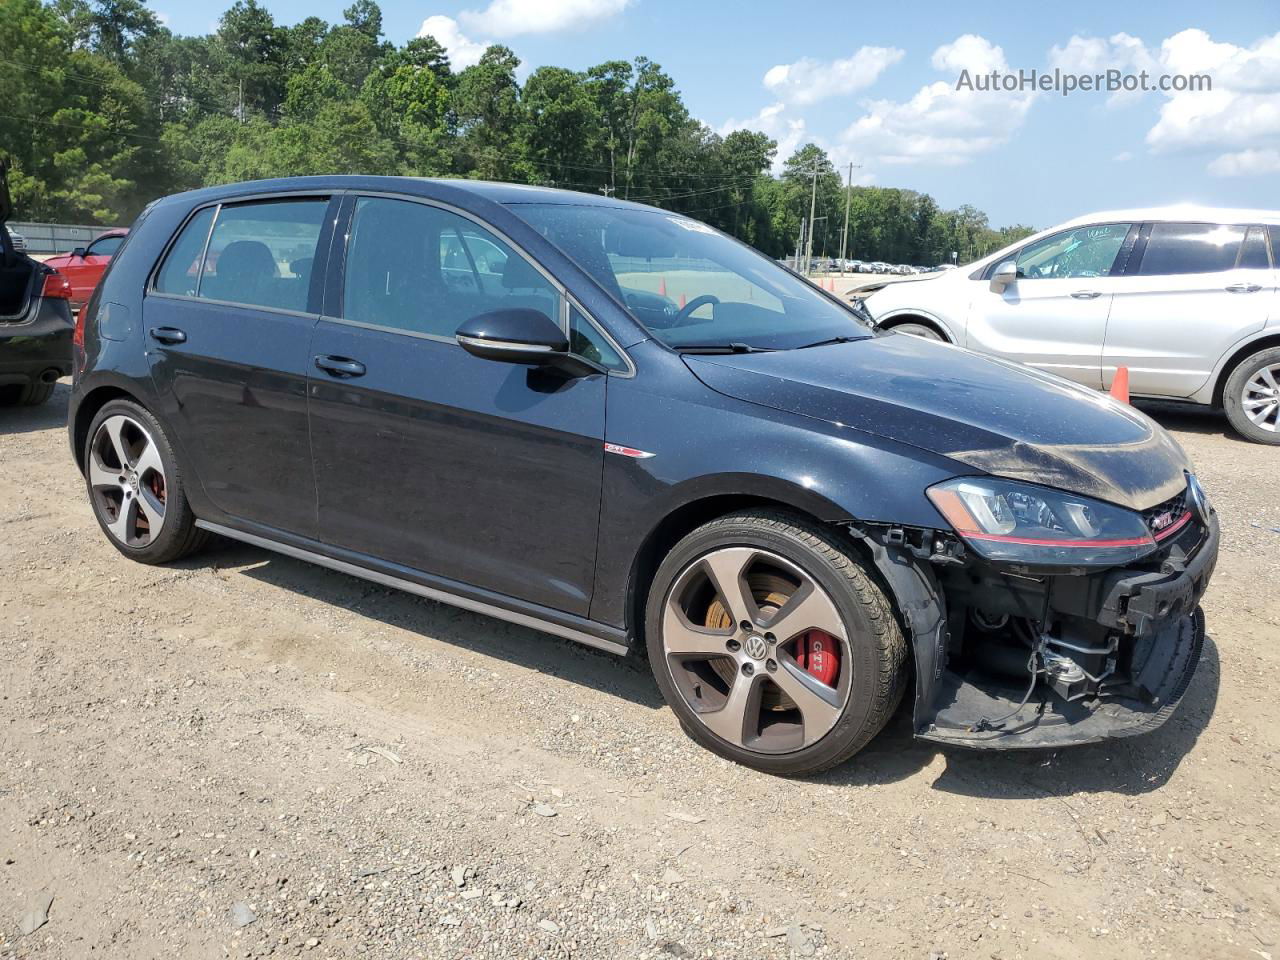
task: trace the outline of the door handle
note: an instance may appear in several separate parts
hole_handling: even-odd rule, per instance
[[[186,342],[187,336],[183,330],[171,327],[153,327],[148,331],[151,337],[161,343],[168,344],[178,344]]]
[[[1262,286],[1255,284],[1241,282],[1232,284],[1225,287],[1226,291],[1234,293],[1253,293],[1260,290]]]
[[[365,365],[358,361],[343,357],[320,355],[313,358],[317,368],[340,378],[351,378],[363,376],[366,371]]]
[[[1076,299],[1087,300],[1095,299],[1101,295],[1099,291],[1087,290],[1081,290],[1071,293],[1071,297]]]

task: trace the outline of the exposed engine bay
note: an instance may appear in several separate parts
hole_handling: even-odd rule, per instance
[[[1156,552],[1123,567],[1046,566],[990,561],[979,556],[950,531],[866,525],[853,529],[875,553],[879,569],[887,574],[914,642],[916,674],[915,731],[920,738],[966,746],[1006,749],[1060,746],[1144,733],[1164,723],[1189,685],[1199,660],[1204,638],[1204,619],[1198,605],[1211,577],[1218,550],[1218,523],[1210,507],[1199,508],[1184,494],[1147,512],[1144,519],[1169,531]]]

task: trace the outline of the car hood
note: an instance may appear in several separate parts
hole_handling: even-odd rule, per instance
[[[944,271],[910,276],[892,277],[880,276],[860,282],[856,282],[846,290],[846,295],[867,295],[905,284],[911,284],[939,280],[955,271]]]
[[[767,353],[684,357],[689,368],[709,387],[728,396],[891,439],[948,457],[984,473],[1051,486],[1142,511],[1183,491],[1188,459],[1174,440],[1148,417],[1108,396],[1027,367],[941,343],[901,334],[885,334],[849,343]]]

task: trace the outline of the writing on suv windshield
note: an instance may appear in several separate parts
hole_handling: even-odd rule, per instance
[[[740,352],[787,349],[870,336],[853,312],[831,302],[814,288],[763,255],[700,222],[674,214],[640,208],[566,204],[510,204],[512,210],[562,250],[629,309],[632,315],[657,339],[671,347],[692,352]]]

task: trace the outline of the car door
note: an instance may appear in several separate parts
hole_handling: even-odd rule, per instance
[[[974,292],[966,328],[966,346],[1022,362],[1094,388],[1101,387],[1102,352],[1108,312],[1124,258],[1137,236],[1136,226],[1126,223],[1103,223],[1069,228],[1022,247],[1014,257],[1017,269],[1016,280],[1000,290],[990,288],[990,278],[1001,263],[991,263],[980,277],[981,285]]]
[[[1221,357],[1243,338],[1265,326],[1276,284],[1265,229],[1260,226],[1201,223],[1156,222],[1144,226],[1128,275],[1114,297],[1107,326],[1103,366],[1105,383],[1109,385],[1118,367],[1128,367],[1130,391],[1134,394],[1177,398],[1190,396],[1207,382]]]
[[[332,220],[329,196],[274,196],[205,207],[193,213],[173,242],[151,284],[143,308],[152,376],[161,399],[161,413],[174,425],[206,495],[227,516],[306,536],[317,533],[315,490],[308,435],[306,384],[310,362],[309,344],[318,316],[321,284],[311,284],[318,251],[326,249]]]
[[[315,362],[309,386],[311,438],[318,489],[321,536],[326,543],[431,574],[578,615],[587,615],[593,583],[604,449],[606,373],[568,379],[539,369],[473,357],[456,344],[454,333],[466,319],[485,312],[514,307],[536,309],[564,324],[568,305],[559,287],[495,231],[461,212],[411,198],[361,196],[350,200],[344,270],[331,284],[312,347]],[[483,256],[496,265],[502,259],[501,285],[491,287],[477,271],[482,252],[472,241],[484,240]],[[467,283],[459,278],[463,270],[476,270]]]

